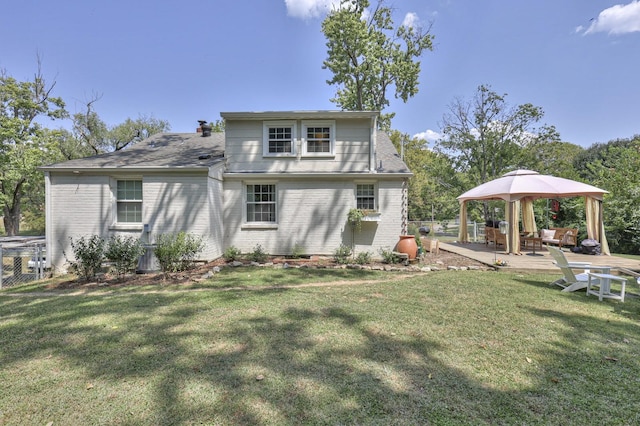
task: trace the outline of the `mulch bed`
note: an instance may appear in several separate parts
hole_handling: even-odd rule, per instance
[[[110,274],[105,274],[95,281],[87,282],[81,279],[75,279],[56,282],[49,284],[46,288],[50,290],[87,289],[107,287],[114,288],[127,286],[176,285],[192,283],[200,280],[202,276],[217,266],[224,266],[229,263],[222,258],[206,263],[196,263],[194,267],[186,271],[178,273],[165,275],[161,273],[133,274],[128,275],[123,278],[118,278]],[[475,267],[488,270],[487,265],[454,253],[441,250],[438,254],[425,253],[421,266],[429,266],[444,269],[450,266],[461,267]],[[281,265],[285,263],[292,267],[299,266],[329,268],[337,265],[331,257],[312,256],[311,258],[304,258],[290,259],[283,257],[272,257],[269,261],[276,265]],[[386,264],[375,264],[370,266],[390,266]],[[401,268],[401,265],[393,265]]]

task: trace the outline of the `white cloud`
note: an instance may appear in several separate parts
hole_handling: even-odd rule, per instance
[[[402,25],[408,27],[412,28],[419,25],[419,19],[417,14],[412,12],[410,12],[406,14],[402,23]]]
[[[583,32],[586,34],[601,32],[607,32],[610,34],[622,34],[636,32],[640,32],[640,1],[634,0],[626,5],[616,5],[601,11],[597,18],[593,19],[590,26]],[[584,27],[581,26],[576,29],[577,33],[582,31]]]
[[[341,1],[337,0],[285,0],[288,15],[297,18],[307,19],[320,17],[325,14],[334,7],[338,7]]]
[[[418,139],[424,140],[431,143],[436,141],[442,138],[441,134],[435,131],[429,129],[427,130],[413,135],[413,138]]]

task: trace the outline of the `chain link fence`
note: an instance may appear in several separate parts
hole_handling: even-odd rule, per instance
[[[47,269],[46,256],[46,251],[44,245],[38,244],[4,247],[0,243],[0,256],[3,260],[0,264],[0,288],[5,288],[10,287],[27,282],[41,279],[45,277],[45,273]]]

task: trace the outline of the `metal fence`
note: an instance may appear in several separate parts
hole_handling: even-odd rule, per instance
[[[0,265],[0,288],[10,287],[19,284],[44,278],[47,267],[46,260],[46,251],[44,246],[39,244],[31,245],[4,247],[0,243],[0,258],[2,258]]]
[[[433,238],[457,239],[460,224],[458,219],[451,219],[453,220],[433,221],[410,221],[409,226],[415,229],[425,228],[429,229],[429,233],[427,235]],[[469,221],[467,224],[467,229],[469,240],[473,242],[484,241],[484,223],[474,222]]]

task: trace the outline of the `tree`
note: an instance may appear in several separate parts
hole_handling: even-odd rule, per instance
[[[607,238],[612,251],[620,253],[638,254],[640,250],[640,211],[638,207],[640,203],[640,176],[637,171],[640,163],[640,134],[628,139],[620,139],[611,141],[606,144],[596,144],[587,149],[575,159],[575,163],[577,171],[583,180],[601,188],[608,190],[609,194],[605,195],[604,216]]]
[[[215,133],[224,133],[225,131],[225,121],[220,119],[219,119],[214,122],[209,123],[209,124],[212,128],[212,132]]]
[[[170,130],[169,122],[142,115],[136,120],[128,118],[122,123],[112,127],[108,127],[93,108],[95,102],[99,100],[100,96],[94,95],[93,99],[87,102],[85,113],[76,113],[73,117],[73,133],[79,143],[80,157],[122,150],[131,145],[154,134]]]
[[[550,174],[569,179],[576,180],[580,180],[579,175],[574,167],[574,160],[585,150],[580,146],[568,142],[554,141],[548,141],[538,142],[536,141],[522,148],[522,167],[529,169],[534,170],[542,174]]]
[[[42,175],[36,168],[49,161],[49,153],[55,151],[52,137],[40,124],[37,119],[48,117],[52,119],[60,119],[68,116],[63,99],[50,95],[56,84],[47,85],[41,71],[41,64],[38,57],[38,70],[32,81],[21,82],[11,77],[4,71],[0,72],[0,146],[0,202],[2,206],[5,231],[10,236],[17,235],[20,229],[21,211],[22,202],[25,194],[35,192],[42,184]]]
[[[457,98],[449,107],[449,112],[443,116],[443,138],[438,142],[437,149],[450,156],[457,171],[465,174],[470,186],[476,186],[500,176],[507,170],[518,168],[529,160],[523,154],[523,148],[533,143],[543,143],[559,139],[554,127],[545,126],[534,129],[534,125],[543,117],[543,109],[527,103],[516,107],[510,107],[505,100],[507,94],[499,95],[486,85],[480,85],[472,101],[468,102]],[[487,212],[485,206],[485,218]]]
[[[336,97],[330,100],[345,110],[363,110],[382,111],[390,104],[386,93],[391,87],[395,87],[395,97],[406,101],[418,92],[418,79],[422,63],[416,60],[420,57],[425,49],[432,50],[433,37],[428,30],[424,32],[422,28],[402,25],[395,30],[391,16],[392,10],[380,1],[374,10],[368,11],[369,0],[342,0],[338,8],[331,11],[322,24],[322,31],[327,39],[328,57],[323,63],[323,68],[332,72],[333,76],[327,83],[338,86]],[[389,131],[394,113],[381,115],[378,127]]]
[[[450,219],[458,214],[458,203],[456,199],[459,187],[451,162],[446,156],[428,149],[425,141],[417,138],[413,138],[398,131],[392,131],[389,135],[397,150],[403,154],[403,159],[414,175],[409,181],[408,192],[408,214],[409,220],[441,220]]]

